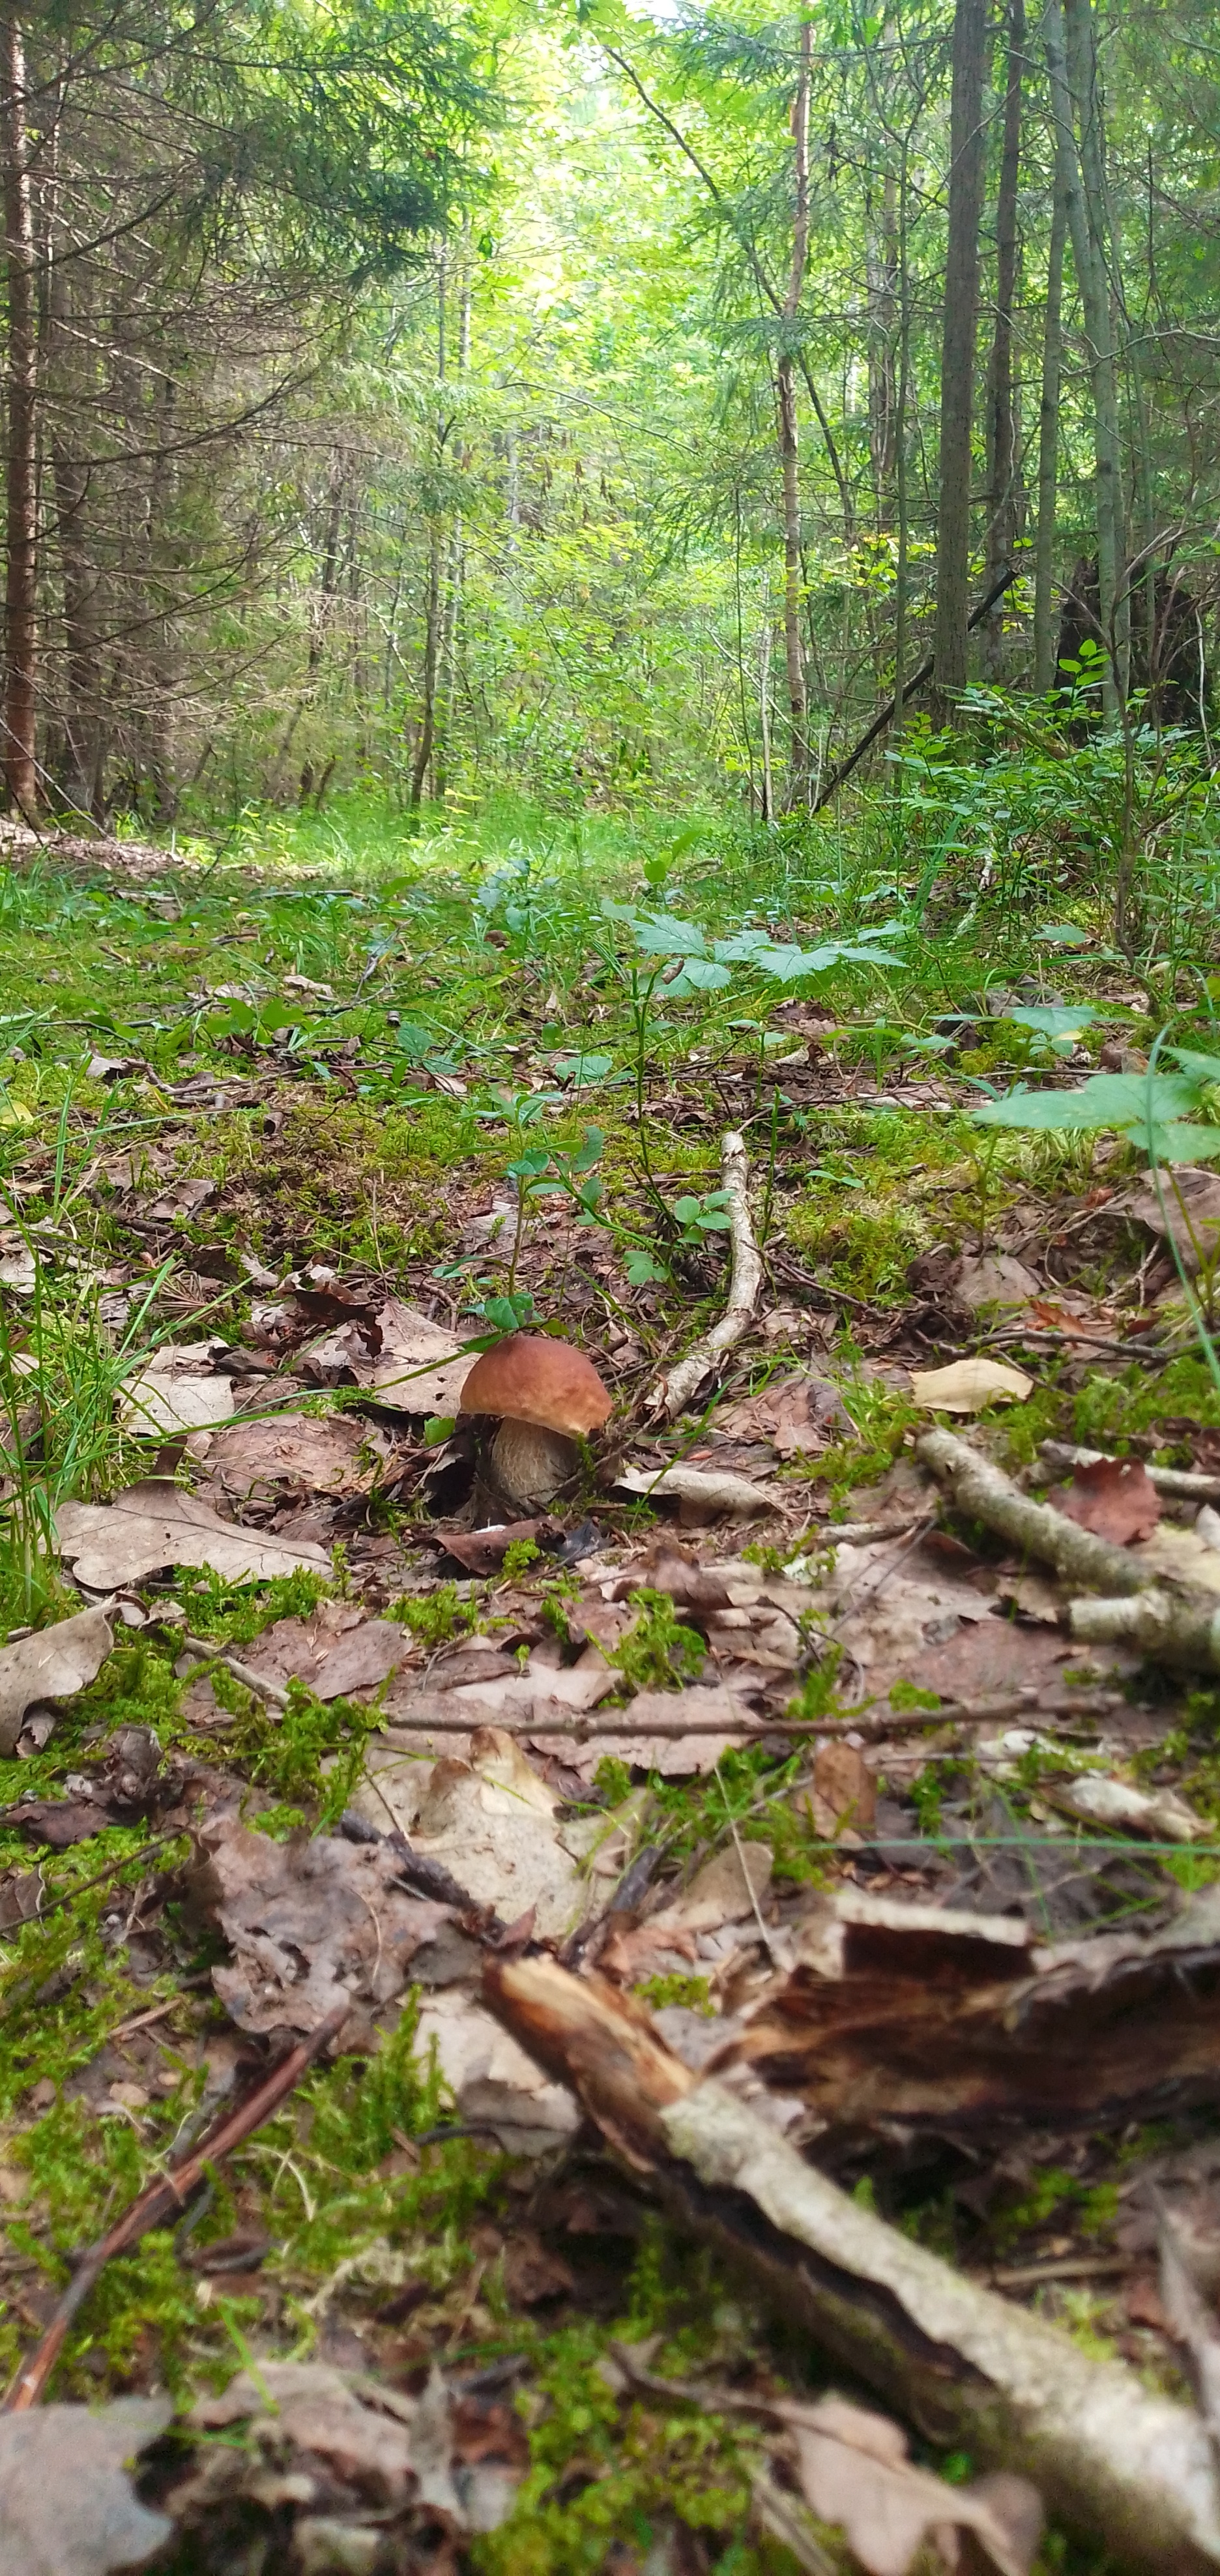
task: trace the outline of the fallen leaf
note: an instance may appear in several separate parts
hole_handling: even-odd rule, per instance
[[[444,1757],[436,1764],[411,1837],[415,1852],[443,1863],[478,1903],[490,1905],[509,1924],[532,1909],[538,1938],[563,1938],[585,1911],[586,1887],[580,1867],[604,1829],[598,1817],[559,1821],[560,1796],[536,1774],[510,1735],[491,1726],[473,1733],[468,1763]]]
[[[1038,2491],[1024,2479],[1002,2472],[964,2487],[953,2485],[909,2462],[906,2434],[898,2424],[832,2395],[812,2407],[784,2408],[784,2416],[794,2427],[799,2481],[812,2510],[822,2519],[843,2528],[851,2551],[871,2576],[904,2576],[927,2538],[942,2528],[969,2530],[999,2576],[1026,2576],[1041,2534],[1043,2515]]]
[[[653,1468],[627,1467],[615,1478],[615,1490],[649,1498],[674,1499],[703,1520],[723,1513],[740,1516],[769,1513],[779,1508],[779,1498],[775,1491],[727,1471],[708,1471],[683,1465],[666,1467],[659,1473]]]
[[[350,1628],[337,1639],[320,1628],[316,1620],[285,1619],[267,1628],[242,1657],[251,1670],[273,1680],[301,1679],[320,1700],[329,1701],[375,1689],[393,1674],[411,1651],[411,1642],[405,1630],[395,1622],[357,1617]]]
[[[811,1805],[816,1832],[825,1838],[835,1838],[845,1827],[863,1831],[874,1825],[876,1810],[876,1780],[857,1748],[844,1741],[831,1741],[820,1746],[815,1756]]]
[[[124,1429],[143,1435],[171,1436],[228,1418],[234,1411],[232,1376],[211,1370],[211,1357],[218,1344],[204,1342],[158,1349],[147,1366],[142,1366],[124,1382],[119,1394],[118,1417]]]
[[[150,1479],[118,1494],[110,1505],[98,1506],[71,1501],[61,1505],[56,1514],[57,1544],[79,1583],[106,1592],[141,1580],[159,1569],[178,1565],[207,1566],[228,1581],[263,1580],[300,1569],[330,1575],[329,1553],[312,1543],[245,1529],[220,1519],[211,1507],[168,1481]]]
[[[173,2527],[167,2516],[149,2510],[135,2498],[125,2465],[159,2436],[174,2414],[172,2399],[127,2396],[95,2411],[82,2405],[55,2404],[0,2416],[0,2576],[108,2576],[108,2570],[141,2566],[170,2538]]]
[[[145,1060],[133,1057],[111,1058],[98,1051],[90,1055],[85,1070],[88,1079],[107,1083],[147,1070]]]
[[[20,1295],[30,1294],[35,1289],[38,1274],[36,1261],[32,1249],[19,1239],[15,1241],[0,1239],[0,1285]]]
[[[114,1643],[108,1618],[98,1607],[80,1613],[0,1649],[0,1755],[11,1756],[16,1746],[27,1708],[37,1702],[69,1699],[94,1679]]]
[[[452,1920],[452,1909],[409,1893],[402,1885],[402,1856],[390,1842],[367,1844],[321,1835],[275,1842],[226,1816],[207,1822],[198,1834],[201,1859],[190,1880],[192,1902],[214,1921],[233,1951],[233,1964],[213,1970],[215,1987],[239,2028],[257,2032],[311,2032],[347,1995],[381,2006],[403,1992],[415,1953]]]
[[[1213,1260],[1220,1242],[1220,1176],[1197,1166],[1169,1166],[1155,1174],[1149,1170],[1143,1177],[1146,1186],[1126,1202],[1128,1213],[1157,1237],[1174,1243],[1184,1269],[1191,1275]]]
[[[652,1690],[638,1693],[621,1712],[618,1732],[598,1735],[583,1746],[546,1734],[545,1711],[538,1709],[534,1741],[539,1751],[551,1751],[590,1779],[603,1759],[613,1758],[669,1778],[709,1774],[726,1751],[737,1748],[760,1735],[761,1725],[744,1699],[722,1684],[694,1684],[679,1692]],[[660,1720],[668,1724],[683,1718],[723,1726],[723,1734],[654,1735],[649,1730]]]
[[[1160,1519],[1160,1498],[1141,1462],[1102,1459],[1092,1464],[1075,1468],[1070,1485],[1053,1493],[1050,1500],[1069,1518],[1083,1528],[1120,1546],[1150,1537]]]
[[[649,1932],[664,1928],[695,1932],[713,1930],[750,1919],[766,1897],[773,1873],[773,1852],[766,1843],[747,1842],[739,1849],[732,1843],[702,1866],[687,1890],[646,1921]]]
[[[911,1384],[913,1401],[921,1408],[963,1414],[977,1413],[1000,1401],[1022,1401],[1032,1393],[1034,1381],[1019,1369],[983,1357],[971,1356],[931,1371],[912,1371]]]
[[[144,1212],[151,1221],[162,1223],[181,1223],[189,1221],[215,1194],[216,1184],[202,1177],[184,1177],[171,1183],[168,1188],[154,1199]]]
[[[413,1307],[391,1297],[370,1321],[353,1317],[308,1354],[314,1371],[326,1382],[350,1376],[359,1387],[375,1394],[379,1403],[411,1415],[456,1415],[460,1409],[461,1393],[477,1354],[463,1351],[455,1336]]]
[[[963,1256],[949,1275],[944,1287],[953,1303],[973,1314],[992,1307],[1018,1309],[1039,1295],[1040,1283],[1026,1266],[1013,1256],[1001,1253]]]
[[[543,1516],[506,1524],[498,1524],[468,1532],[438,1531],[433,1532],[446,1553],[474,1575],[484,1575],[497,1572],[510,1545],[527,1541],[538,1542],[541,1533],[560,1527]]]
[[[560,2256],[549,2250],[533,2230],[521,2229],[510,2238],[504,2253],[504,2280],[508,2295],[513,2305],[531,2307],[572,2294],[578,2285],[572,2267]]]
[[[382,2560],[378,2529],[385,2517],[414,2509],[454,2531],[493,2530],[508,2512],[527,2459],[519,2430],[508,2415],[496,2431],[488,2419],[478,2426],[478,2401],[456,2403],[442,2373],[434,2367],[417,2397],[362,2375],[357,2387],[328,2363],[266,2360],[238,2374],[221,2396],[199,2399],[188,2421],[204,2433],[243,2426],[241,2441],[214,2444],[169,2498],[180,2526],[207,2529],[242,2500],[283,2513],[296,2544],[291,2556],[302,2568],[363,2570]],[[378,2517],[376,2526],[309,2509],[335,2488],[351,2491]],[[427,2545],[428,2565],[438,2563]]]
[[[20,1929],[23,1924],[38,1917],[45,1892],[41,1868],[29,1872],[7,1871],[0,1878],[0,1938]]]
[[[217,1432],[203,1445],[187,1444],[206,1464],[208,1486],[235,1504],[270,1498],[287,1490],[338,1497],[370,1491],[393,1453],[386,1433],[350,1414],[335,1413],[320,1418],[288,1409],[267,1416],[241,1417]]]
[[[1167,1574],[1181,1583],[1220,1593],[1220,1550],[1196,1527],[1188,1529],[1163,1519],[1149,1538],[1133,1545],[1132,1558],[1153,1572]]]
[[[741,1440],[768,1439],[782,1459],[823,1449],[831,1438],[855,1435],[855,1425],[834,1382],[810,1372],[769,1384],[763,1393],[717,1417],[717,1428]]]
[[[490,2013],[460,1990],[451,1989],[423,2006],[417,2030],[416,2052],[425,2065],[434,2046],[439,2070],[457,2105],[457,2118],[466,2123],[483,2125],[493,2132],[507,2153],[537,2157],[571,2141],[583,2118],[574,2096],[561,2084],[551,2081]]]
[[[1044,1782],[1039,1793],[1059,1808],[1086,1821],[1187,1845],[1209,1837],[1213,1829],[1209,1821],[1196,1814],[1166,1788],[1149,1794],[1117,1779],[1089,1774],[1072,1780]]]

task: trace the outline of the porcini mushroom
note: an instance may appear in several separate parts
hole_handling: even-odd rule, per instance
[[[575,1347],[545,1335],[517,1332],[482,1353],[464,1382],[461,1400],[462,1412],[501,1417],[490,1459],[499,1485],[513,1503],[535,1507],[547,1505],[579,1465],[576,1438],[586,1436],[607,1421],[613,1401],[591,1361]]]

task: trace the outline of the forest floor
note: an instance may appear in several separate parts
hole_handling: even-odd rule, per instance
[[[8,1535],[0,1561],[0,2353],[13,2379],[39,2347],[82,2252],[338,2006],[348,2014],[329,2050],[151,2231],[107,2262],[71,2318],[46,2394],[47,2564],[205,2569],[731,2576],[857,2563],[898,2576],[909,2552],[840,2521],[778,2405],[845,2383],[814,2343],[661,2216],[642,2172],[492,2017],[480,1995],[482,1956],[555,1956],[639,2002],[688,2067],[716,2064],[846,2191],[949,2264],[1189,2404],[1189,2358],[1157,2264],[1167,2236],[1213,2284],[1220,2267],[1220,2131],[1154,1968],[1187,1924],[1214,1985],[1220,1844],[1219,1682],[1071,1640],[1054,1570],[945,1497],[914,1445],[936,1421],[1074,1521],[1198,1587],[1220,1588],[1220,1458],[1220,1385],[1192,1326],[1140,1156],[1114,1136],[986,1133],[972,1122],[983,1084],[1140,1064],[1155,1032],[1148,997],[1086,944],[988,962],[960,949],[888,979],[850,955],[790,989],[743,966],[719,981],[634,944],[630,905],[732,935],[752,910],[775,942],[826,935],[805,910],[692,858],[665,894],[580,847],[548,863],[456,838],[354,867],[237,855],[17,853],[0,889],[0,1366]],[[496,1510],[486,1453],[456,1401],[471,1344],[516,1322],[578,1341],[614,1396],[614,1414],[551,1509]],[[663,1420],[655,1383],[725,1306],[724,1132],[744,1136],[764,1281],[748,1330],[677,1423]],[[54,2406],[165,2393],[174,2404],[116,2421],[112,2460],[143,2450],[129,2556],[107,2555]],[[1015,1985],[1105,1939],[1041,2068],[1003,2018]],[[916,2459],[945,2478],[943,2522],[982,2461],[906,2425]],[[1012,1010],[1064,1012],[1091,1008],[1053,1055]],[[1148,1996],[1106,2021],[1109,1964],[1136,1961]],[[982,1977],[993,2016],[983,2043],[960,2027]],[[1133,1462],[1099,1477],[1046,1443]]]

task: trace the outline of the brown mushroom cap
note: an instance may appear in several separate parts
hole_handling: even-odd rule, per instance
[[[460,1407],[464,1413],[496,1415],[572,1436],[586,1435],[607,1421],[613,1401],[591,1361],[575,1347],[545,1335],[515,1333],[480,1355],[463,1384]]]

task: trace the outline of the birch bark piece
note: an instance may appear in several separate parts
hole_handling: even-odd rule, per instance
[[[754,1318],[763,1281],[763,1264],[755,1237],[748,1198],[749,1164],[743,1135],[727,1130],[721,1141],[722,1180],[730,1222],[730,1288],[726,1310],[720,1321],[656,1382],[647,1399],[646,1410],[674,1421],[724,1355],[738,1344]]]

